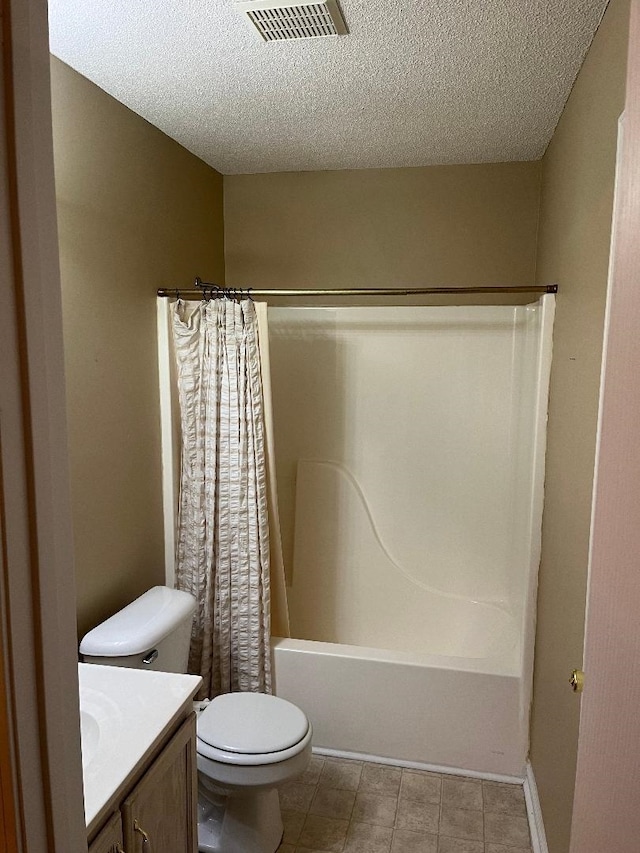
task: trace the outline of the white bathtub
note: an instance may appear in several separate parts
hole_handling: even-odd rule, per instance
[[[314,724],[314,749],[382,758],[392,763],[423,765],[497,777],[523,777],[528,745],[528,708],[523,707],[522,696],[526,694],[512,645],[485,658],[418,654],[304,640],[275,638],[272,643],[276,694],[301,706]]]

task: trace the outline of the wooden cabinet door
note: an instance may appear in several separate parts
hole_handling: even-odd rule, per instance
[[[123,853],[122,843],[123,839],[122,830],[122,824],[120,812],[116,812],[98,835],[93,841],[89,847],[88,853]]]
[[[197,853],[197,777],[195,739],[196,735],[195,714],[191,714],[154,762],[122,806],[125,846],[126,853]]]

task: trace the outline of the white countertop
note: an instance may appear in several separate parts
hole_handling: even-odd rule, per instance
[[[186,711],[201,683],[201,679],[197,676],[79,663],[81,725],[82,731],[85,817],[87,827],[109,801],[146,753],[161,736],[166,728]]]

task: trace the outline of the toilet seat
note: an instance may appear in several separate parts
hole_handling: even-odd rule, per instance
[[[224,764],[249,765],[260,765],[278,763],[298,754],[306,747],[311,738],[311,727],[305,714],[295,705],[278,697],[266,694],[241,692],[221,695],[215,698],[197,718],[197,751],[199,755]]]

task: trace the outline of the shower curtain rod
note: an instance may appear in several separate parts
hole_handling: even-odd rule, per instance
[[[204,282],[196,276],[194,289],[174,289],[158,288],[157,297],[176,298],[190,298],[223,297],[236,299],[241,297],[266,296],[345,296],[403,296],[436,294],[490,294],[513,293],[557,293],[558,285],[491,287],[440,287],[418,288],[358,288],[336,289],[294,289],[224,288],[212,283]]]

